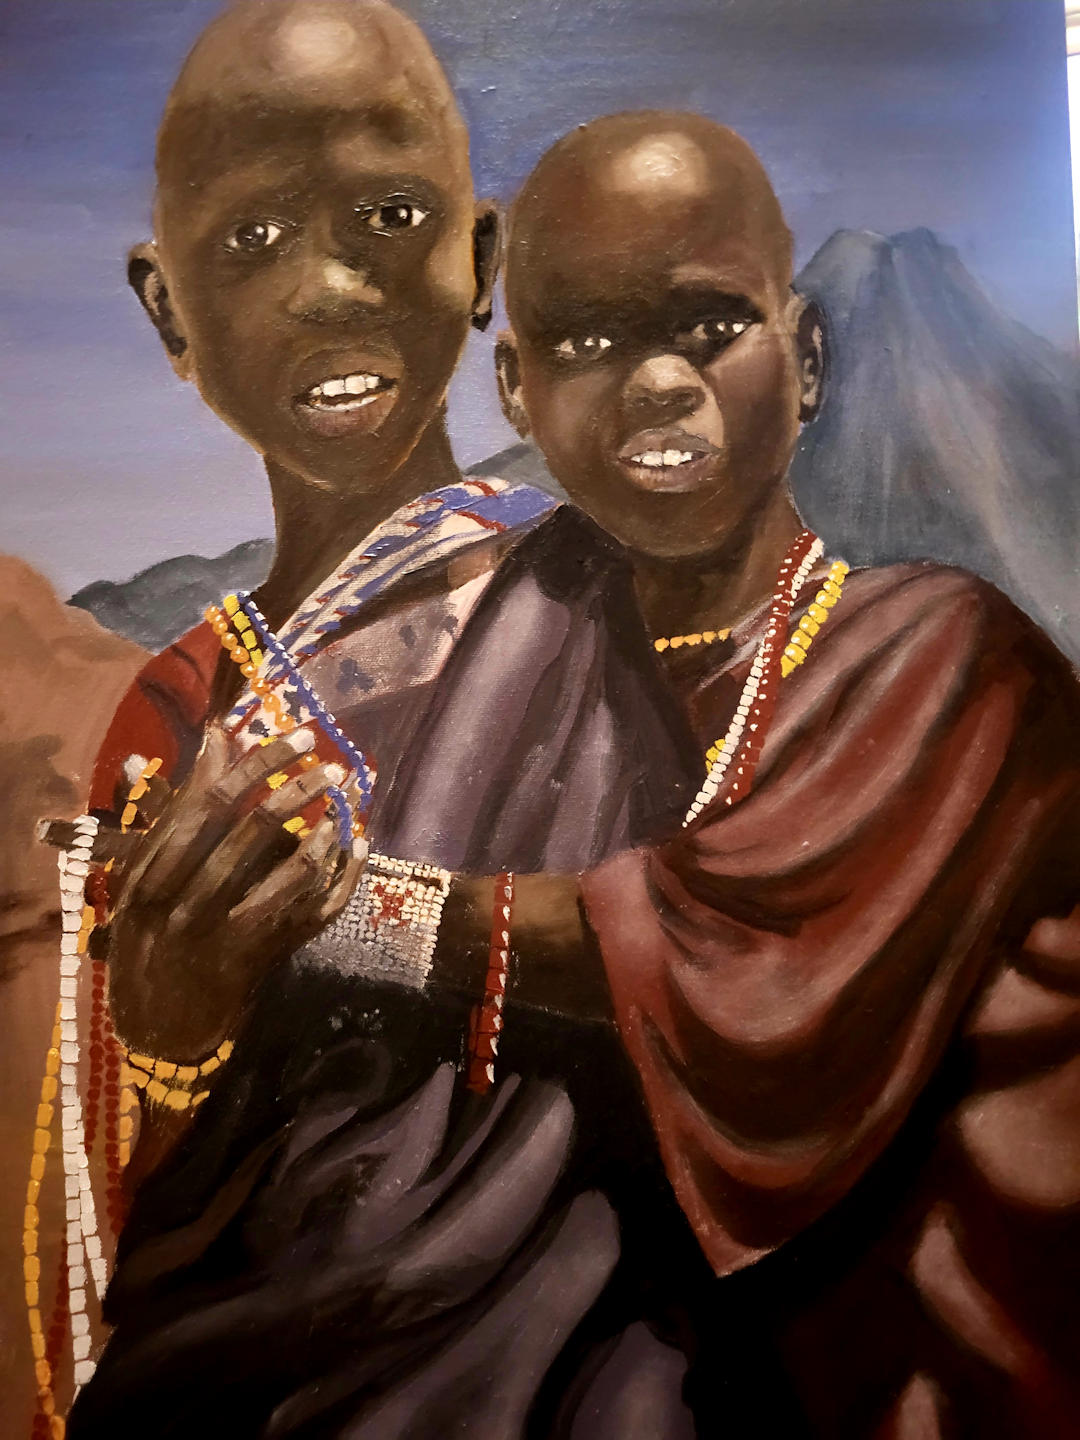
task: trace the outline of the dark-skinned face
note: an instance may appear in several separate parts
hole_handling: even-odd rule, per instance
[[[299,55],[299,74],[280,74],[258,94],[212,94],[175,107],[162,138],[156,261],[165,290],[165,326],[176,331],[174,362],[180,373],[193,377],[212,408],[266,457],[325,489],[374,484],[399,466],[437,415],[462,348],[478,294],[472,190],[463,140],[446,116],[443,95],[423,93],[424,73],[409,74],[408,55],[392,62],[365,38],[356,61],[319,73],[322,57],[290,12],[289,42]]]
[[[788,289],[788,242],[776,201],[763,208],[752,187],[761,172],[729,165],[724,143],[711,154],[707,121],[701,134],[675,127],[654,132],[635,127],[624,145],[616,134],[575,162],[538,171],[538,189],[517,206],[511,252],[510,297],[514,339],[503,351],[503,387],[512,417],[516,400],[557,479],[576,503],[630,549],[655,556],[702,556],[716,550],[783,484],[817,365],[816,355],[801,354],[797,333],[801,304]]]

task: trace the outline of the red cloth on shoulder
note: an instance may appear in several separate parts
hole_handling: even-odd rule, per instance
[[[117,709],[98,754],[91,781],[89,804],[90,811],[114,811],[123,803],[116,792],[123,783],[123,762],[133,754],[162,759],[162,775],[175,783],[190,769],[209,713],[211,689],[220,651],[219,639],[204,621],[150,660],[136,676]]]

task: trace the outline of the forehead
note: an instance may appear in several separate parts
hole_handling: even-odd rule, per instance
[[[467,139],[446,80],[416,28],[379,10],[348,12],[328,5],[243,9],[238,20],[211,27],[190,58],[167,107],[158,142],[158,189],[165,201],[178,192],[210,200],[217,193],[248,185],[290,188],[356,174],[404,172],[425,175],[449,189],[468,181]]]
[[[785,289],[784,232],[776,234],[776,206],[738,167],[723,162],[682,135],[658,133],[607,154],[595,151],[538,178],[539,184],[516,206],[511,267],[512,288],[529,308],[545,304],[556,293],[590,302],[657,294],[675,287],[725,289],[765,306]]]
[[[449,191],[468,182],[468,165],[437,115],[420,106],[384,98],[345,108],[323,105],[271,104],[252,98],[228,104],[204,102],[172,116],[159,170],[159,186],[166,199],[172,193],[200,198],[205,204],[245,189],[300,188],[314,181],[348,180],[370,174],[414,173]]]

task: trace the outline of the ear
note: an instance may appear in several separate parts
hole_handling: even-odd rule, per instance
[[[135,246],[129,254],[127,271],[128,281],[157,331],[177,375],[184,380],[192,379],[193,371],[192,359],[187,341],[181,331],[170,300],[166,279],[156,247],[152,242]]]
[[[824,318],[816,303],[795,294],[793,300],[795,311],[793,328],[799,369],[800,399],[799,419],[805,423],[814,419],[819,412],[823,396],[827,364]]]
[[[521,438],[526,439],[530,433],[530,426],[523,400],[520,372],[520,362],[516,340],[512,332],[506,330],[498,337],[495,354],[497,380],[500,399],[505,417]]]
[[[495,286],[501,254],[502,222],[498,204],[493,200],[482,200],[477,203],[474,212],[473,248],[476,291],[473,304],[472,324],[482,332],[491,322]]]

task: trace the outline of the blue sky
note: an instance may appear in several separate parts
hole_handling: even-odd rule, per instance
[[[1061,346],[1077,347],[1063,13],[1060,0],[405,0],[449,69],[470,125],[478,188],[506,200],[547,144],[578,122],[607,111],[645,106],[702,110],[744,133],[770,169],[805,261],[837,227],[864,227],[885,232],[926,224],[951,242],[997,304]],[[256,458],[176,380],[123,280],[126,249],[148,233],[154,131],[171,79],[217,0],[5,0],[0,10],[0,142],[5,200],[0,212],[0,417],[4,438],[3,548],[31,559],[66,592],[94,578],[123,578],[157,559],[187,551],[211,554],[272,529],[265,483]],[[451,429],[461,463],[478,460],[514,439],[499,416],[491,373],[490,336],[475,337],[452,394]]]

